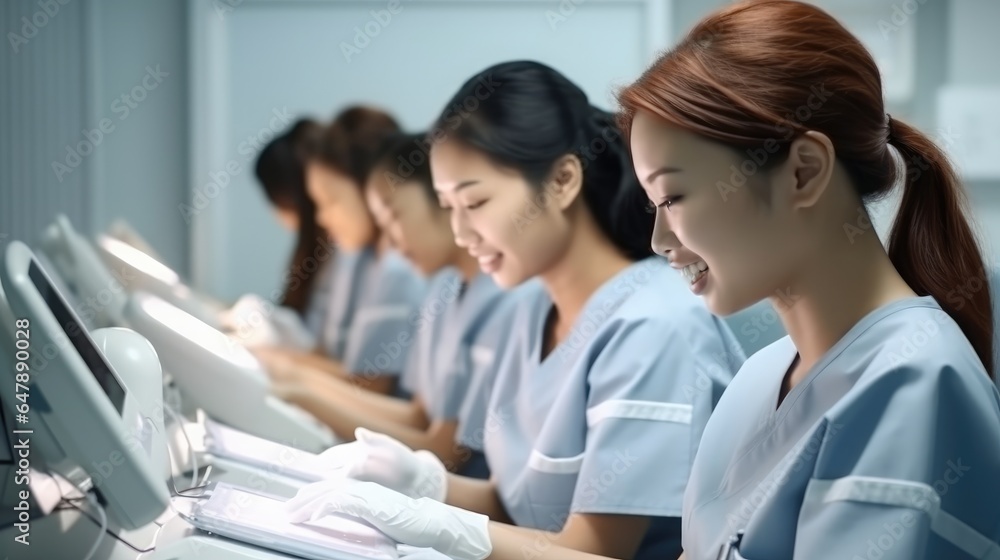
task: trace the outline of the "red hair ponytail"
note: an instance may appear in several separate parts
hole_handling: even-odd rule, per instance
[[[859,196],[866,202],[886,195],[897,181],[897,167],[889,146],[892,142],[907,164],[902,207],[891,232],[888,253],[899,273],[917,294],[933,296],[962,329],[992,377],[993,365],[993,326],[991,298],[984,262],[965,212],[965,195],[944,154],[924,134],[897,120],[887,121],[878,66],[863,45],[832,17],[813,5],[785,0],[768,0],[738,3],[713,14],[697,25],[679,45],[662,56],[634,83],[618,93],[622,109],[619,122],[627,139],[635,112],[643,110],[677,127],[735,148],[767,151],[772,165],[783,160],[793,139],[811,129],[829,137]]]
[[[890,124],[892,145],[899,151],[906,164],[906,175],[900,208],[889,237],[888,253],[893,264],[912,289],[922,295],[932,295],[958,324],[972,344],[988,372],[993,376],[993,323],[991,294],[986,269],[974,234],[965,216],[967,205],[964,190],[946,157],[934,143],[918,130],[893,118]]]

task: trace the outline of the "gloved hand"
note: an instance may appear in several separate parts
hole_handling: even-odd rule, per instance
[[[452,560],[435,549],[424,547],[418,547],[402,544],[397,544],[397,551],[400,559],[411,560]]]
[[[346,514],[366,521],[399,543],[419,547],[430,547],[452,558],[463,560],[483,560],[493,551],[489,536],[487,516],[454,507],[426,498],[413,499],[375,483],[329,480],[308,485],[300,489],[296,496],[284,503],[290,522],[299,523],[318,519],[331,514]]]
[[[233,306],[220,314],[220,321],[224,328],[228,329],[242,343],[248,347],[279,344],[281,340],[278,332],[271,323],[270,318],[274,309],[274,305],[255,294],[245,294]]]
[[[315,467],[333,477],[348,477],[356,480],[375,482],[412,498],[426,497],[441,502],[445,501],[447,490],[447,470],[439,459],[432,452],[424,450],[414,451],[392,437],[359,427],[355,432],[356,441],[335,446],[323,452],[316,458]]]

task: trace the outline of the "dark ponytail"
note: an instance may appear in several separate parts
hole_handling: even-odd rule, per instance
[[[591,140],[577,154],[584,168],[584,197],[596,221],[622,251],[631,259],[638,260],[651,255],[651,241],[655,217],[645,211],[646,197],[638,181],[613,114],[595,107],[590,107],[591,111],[585,130],[585,138]],[[600,164],[593,165],[597,158],[601,158]]]
[[[958,324],[972,344],[991,377],[994,373],[992,298],[986,268],[973,231],[965,217],[967,201],[959,180],[944,154],[932,141],[916,129],[896,119],[891,119],[889,126],[891,131],[890,142],[899,152],[906,164],[906,174],[900,208],[889,237],[888,253],[893,264],[912,289],[921,295],[931,295]]]
[[[556,161],[568,154],[577,155],[583,169],[583,196],[588,209],[606,236],[630,259],[637,260],[652,254],[650,246],[654,217],[644,211],[644,197],[612,114],[592,106],[580,88],[554,69],[534,61],[514,61],[499,64],[486,69],[469,79],[450,100],[434,126],[435,132],[457,140],[481,152],[499,165],[517,170],[536,188],[541,190]]]
[[[305,183],[305,148],[310,138],[320,133],[322,128],[317,122],[307,119],[300,119],[287,130],[264,147],[258,156],[255,165],[255,174],[270,202],[276,207],[293,212],[298,216],[298,228],[296,244],[286,275],[284,292],[280,303],[302,314],[306,312],[312,294],[314,281],[317,274],[305,272],[307,259],[318,254],[320,242],[328,236],[316,221],[315,205],[307,193]]]
[[[433,184],[429,160],[424,150],[425,133],[405,134],[400,133],[391,137],[373,167],[371,173],[381,175],[393,188],[399,184],[408,182],[417,183],[434,208],[438,208],[438,199]]]

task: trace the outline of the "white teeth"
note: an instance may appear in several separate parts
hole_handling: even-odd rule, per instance
[[[699,261],[681,269],[681,272],[689,283],[693,283],[701,276],[704,271],[708,270],[708,265],[703,261]]]
[[[491,272],[498,264],[500,256],[499,254],[494,254],[490,256],[481,256],[477,258],[481,271]]]

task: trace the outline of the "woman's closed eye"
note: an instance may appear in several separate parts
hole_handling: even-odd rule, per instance
[[[488,201],[488,199],[481,200],[466,204],[459,203],[459,206],[467,210],[472,210],[480,207]],[[442,200],[438,202],[441,209],[450,212],[454,207],[450,204]]]
[[[677,203],[682,199],[683,196],[677,195],[675,196],[671,196],[664,198],[661,202],[657,203],[651,200],[648,200],[645,206],[645,210],[649,213],[655,213],[658,208],[664,207],[668,209]]]

